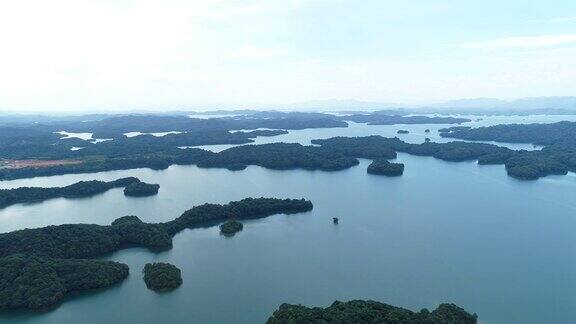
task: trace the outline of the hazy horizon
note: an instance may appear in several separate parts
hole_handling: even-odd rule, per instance
[[[463,98],[495,98],[510,100],[518,98],[548,96],[569,96],[576,93],[576,3],[565,1],[525,3],[517,0],[504,3],[491,0],[480,3],[472,1],[363,1],[362,5],[350,0],[233,1],[213,0],[191,1],[81,1],[61,0],[49,1],[25,0],[0,3],[0,36],[4,45],[0,57],[0,111],[52,112],[128,111],[135,110],[205,110],[260,107],[280,107],[302,102],[333,100],[423,106]]]
[[[547,111],[551,112],[554,110],[576,112],[576,96],[552,96],[548,97],[530,97],[507,100],[483,97],[479,98],[461,98],[444,101],[418,104],[379,102],[362,101],[354,99],[340,100],[315,100],[282,104],[241,104],[237,105],[229,104],[187,105],[162,108],[153,108],[144,106],[120,109],[90,108],[66,109],[50,108],[46,107],[41,109],[0,109],[0,112],[15,115],[33,115],[37,114],[46,115],[76,115],[93,114],[158,113],[176,113],[180,112],[201,113],[224,111],[273,111],[296,112],[323,112],[356,111],[404,110],[414,113],[421,111],[425,113],[433,112],[438,113],[464,113],[468,111],[472,114],[482,112],[486,113],[511,112],[516,111],[524,113],[532,111]]]

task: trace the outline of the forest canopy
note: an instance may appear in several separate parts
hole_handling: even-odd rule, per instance
[[[65,295],[71,292],[106,287],[122,281],[128,276],[128,266],[117,262],[93,260],[51,259],[28,255],[17,254],[0,258],[0,310],[15,309],[42,309],[52,306],[61,302]]]
[[[23,308],[32,309],[39,309],[58,304],[68,292],[109,286],[125,279],[128,274],[128,266],[115,262],[91,260],[85,259],[93,258],[131,246],[143,246],[153,250],[168,249],[172,247],[172,237],[183,229],[214,225],[224,220],[261,218],[280,213],[291,214],[312,210],[312,202],[302,199],[249,198],[224,205],[208,204],[193,207],[172,221],[164,223],[145,223],[135,216],[125,216],[117,219],[109,226],[86,224],[69,224],[21,230],[0,234],[0,310]],[[152,275],[152,287],[171,287],[177,280],[169,270],[169,277],[164,277],[166,271],[162,270],[159,276]]]
[[[187,228],[194,228],[215,225],[219,222],[231,219],[251,219],[262,218],[280,213],[289,214],[304,212],[311,210],[313,206],[310,201],[302,199],[247,198],[239,201],[234,201],[224,205],[214,204],[204,204],[191,208],[175,219],[164,223],[145,223],[135,216],[124,216],[114,221],[111,225],[77,224],[53,225],[40,228],[26,229],[0,234],[0,257],[16,254],[31,254],[43,257],[68,259],[94,258],[133,245],[142,246],[154,250],[168,249],[172,247],[172,237],[177,233]]]
[[[4,208],[14,204],[36,202],[59,197],[70,198],[74,198],[87,197],[102,193],[112,188],[125,187],[132,185],[141,183],[140,180],[134,177],[127,177],[107,182],[95,180],[89,181],[82,181],[63,187],[51,187],[47,188],[39,187],[23,187],[12,189],[0,189],[0,208]]]
[[[311,308],[299,305],[282,304],[272,315],[267,321],[267,324],[279,324],[302,323],[318,324],[331,323],[339,324],[352,323],[366,324],[373,323],[416,324],[477,324],[477,314],[470,314],[463,309],[453,304],[440,304],[437,309],[431,312],[426,309],[416,312],[382,303],[374,301],[353,300],[348,302],[341,302],[337,301],[328,307],[324,308],[316,307]]]
[[[172,290],[178,287],[182,284],[181,270],[172,264],[159,262],[153,263],[147,263],[143,270],[144,276],[144,280],[148,288],[157,292],[163,292],[167,291]]]
[[[219,226],[220,229],[220,233],[226,236],[232,236],[239,232],[243,230],[243,225],[242,223],[235,220],[228,220]]]
[[[441,129],[439,134],[444,137],[465,139],[531,143],[546,146],[539,152],[516,151],[490,144],[457,142],[410,144],[397,139],[372,136],[353,138],[336,137],[324,140],[312,140],[313,146],[283,143],[238,146],[216,153],[189,147],[214,144],[250,144],[256,136],[277,136],[289,130],[313,128],[347,127],[346,120],[376,124],[445,123],[459,124],[470,120],[448,117],[412,116],[393,111],[387,111],[339,116],[321,113],[288,113],[269,111],[265,112],[249,112],[245,115],[204,119],[178,115],[149,115],[97,116],[82,123],[67,120],[0,126],[0,174],[0,180],[74,173],[82,173],[139,168],[165,169],[174,164],[195,164],[201,167],[220,167],[232,170],[242,170],[251,164],[273,169],[300,169],[331,171],[343,170],[358,165],[358,158],[391,159],[399,152],[433,157],[449,161],[477,160],[481,164],[504,164],[508,175],[519,179],[530,180],[553,174],[565,174],[576,169],[576,122],[562,122],[550,124],[503,125],[475,128],[460,126]],[[68,138],[54,132],[63,131],[92,133],[93,139]],[[129,132],[153,133],[158,132],[173,132],[163,136],[143,135],[128,137],[124,135]],[[106,138],[111,140],[97,143],[96,138]]]
[[[372,174],[378,175],[393,176],[399,176],[403,174],[404,168],[404,164],[400,163],[392,163],[386,160],[382,159],[377,159],[370,164],[367,169],[367,173]]]
[[[135,182],[128,185],[124,188],[124,195],[134,197],[142,197],[154,195],[158,193],[160,186],[159,184],[150,184],[142,182]]]

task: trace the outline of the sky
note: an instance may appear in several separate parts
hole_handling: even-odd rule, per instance
[[[467,1],[405,0],[399,1],[377,0],[187,0],[17,0],[0,0],[0,110],[25,111],[68,111],[146,109],[205,109],[277,105],[318,100],[346,100],[422,104],[460,98],[493,97],[507,99],[536,96],[576,95],[576,1],[562,0],[533,1],[501,0]]]

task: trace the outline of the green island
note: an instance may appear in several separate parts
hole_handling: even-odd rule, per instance
[[[26,229],[0,234],[0,301],[1,309],[14,309],[21,308],[36,309],[48,307],[61,301],[65,294],[72,291],[90,289],[108,286],[127,278],[128,266],[112,262],[85,260],[133,246],[143,246],[155,251],[172,248],[172,237],[184,229],[211,226],[228,219],[251,219],[262,218],[276,214],[291,214],[309,211],[313,208],[312,202],[302,199],[248,198],[223,205],[207,204],[194,207],[184,212],[180,217],[166,223],[145,223],[135,216],[123,216],[107,226],[90,224],[69,224],[30,229]],[[21,270],[11,272],[12,268]]]
[[[115,262],[94,260],[58,259],[44,258],[32,255],[16,254],[0,258],[0,310],[17,309],[30,309],[34,310],[47,308],[59,304],[67,293],[106,287],[122,281],[128,276],[129,270],[127,265]]]
[[[172,264],[159,262],[153,263],[147,263],[143,269],[144,277],[144,282],[148,288],[157,292],[164,292],[172,290],[178,287],[182,284],[181,270]]]
[[[458,124],[472,121],[466,118],[446,117],[441,117],[437,116],[433,117],[423,116],[414,116],[398,115],[393,112],[381,111],[377,111],[369,114],[355,114],[347,116],[343,116],[342,119],[360,123],[366,123],[369,125],[385,125],[408,124]]]
[[[242,223],[235,220],[229,220],[219,226],[220,230],[220,233],[226,236],[232,236],[236,234],[238,232],[243,230],[243,225]]]
[[[152,250],[161,250],[171,248],[173,236],[184,229],[215,225],[219,222],[231,219],[257,219],[281,213],[290,214],[310,211],[313,207],[312,202],[302,199],[252,198],[247,198],[242,200],[231,202],[225,205],[213,204],[204,204],[191,208],[174,220],[162,223],[145,223],[135,216],[126,216],[116,219],[111,225],[77,224],[54,225],[40,228],[26,229],[0,234],[0,257],[16,254],[32,254],[43,257],[68,259],[93,258],[122,249],[129,245],[146,247]]]
[[[475,128],[465,127],[453,127],[442,129],[441,136],[443,137],[470,140],[476,140],[515,143],[528,143],[545,146],[551,146],[576,147],[576,122],[562,121],[560,122],[545,124],[538,123],[532,124],[506,124]]]
[[[345,120],[369,122],[366,118],[388,118],[384,112],[355,116],[337,116],[319,113],[296,113],[262,112],[244,116],[213,119],[198,119],[181,116],[132,115],[102,118],[83,123],[63,121],[40,124],[26,124],[19,126],[0,126],[0,180],[4,180],[75,173],[87,173],[138,168],[165,169],[172,165],[195,165],[206,168],[219,167],[231,170],[242,170],[250,164],[272,169],[296,169],[335,171],[349,168],[358,164],[358,158],[391,159],[396,157],[396,152],[433,157],[448,161],[478,160],[478,164],[504,164],[508,175],[518,179],[533,180],[549,175],[563,175],[576,169],[576,122],[564,122],[549,124],[502,125],[472,129],[466,125],[440,129],[440,136],[476,140],[489,140],[519,142],[527,142],[546,146],[540,151],[517,151],[491,144],[462,142],[409,144],[396,138],[372,136],[354,138],[338,137],[312,141],[312,146],[284,143],[238,146],[216,153],[196,148],[185,147],[214,144],[245,144],[253,142],[254,136],[275,136],[289,129],[347,127]],[[92,132],[94,137],[113,139],[100,143],[74,138],[66,138],[54,132],[64,129],[70,132]],[[165,132],[178,131],[164,136],[142,135],[131,137],[124,136],[124,132]],[[397,116],[389,120],[394,123],[401,121]],[[426,116],[399,116],[403,118],[422,117]],[[83,147],[79,150],[70,150],[74,147]]]
[[[38,187],[23,187],[12,189],[0,189],[0,208],[4,208],[14,204],[37,202],[54,198],[78,198],[91,196],[105,192],[113,188],[126,187],[141,184],[140,180],[134,177],[127,177],[108,182],[95,180],[89,181],[81,181],[67,186],[46,188]]]
[[[409,131],[407,130],[398,130],[397,133],[400,134],[409,134]]]
[[[367,169],[367,173],[376,175],[395,176],[399,176],[403,174],[404,168],[404,164],[400,163],[392,163],[387,160],[383,159],[377,159],[370,164]]]
[[[173,164],[194,164],[203,168],[227,168],[231,170],[241,170],[250,164],[267,168],[280,170],[295,169],[334,171],[346,169],[359,164],[358,158],[379,159],[396,159],[396,152],[402,152],[414,155],[429,156],[448,161],[461,161],[478,160],[478,164],[504,164],[509,175],[515,178],[525,180],[533,180],[549,175],[557,174],[561,175],[576,169],[576,148],[548,147],[538,151],[517,151],[491,144],[463,142],[409,144],[397,138],[387,138],[379,136],[367,136],[365,137],[337,137],[310,141],[315,145],[308,146],[292,143],[277,143],[258,145],[245,145],[234,147],[215,153],[199,149],[173,149],[171,154],[158,152],[151,155],[145,154],[130,158],[120,158],[116,157],[104,160],[87,160],[79,164],[70,164],[37,168],[0,169],[0,179],[10,179],[70,173],[92,172],[117,169],[129,169],[139,167],[148,167],[154,169],[164,169]]]
[[[522,180],[534,180],[549,175],[565,175],[569,171],[576,171],[576,149],[546,147],[538,151],[517,151],[495,145],[482,143],[458,142],[439,143],[427,142],[420,144],[412,144],[404,142],[396,138],[386,138],[379,136],[369,136],[365,137],[338,137],[312,141],[312,143],[327,149],[333,148],[341,151],[356,150],[358,145],[365,147],[386,147],[393,152],[401,152],[421,156],[431,156],[442,160],[455,162],[477,160],[479,164],[504,164],[509,176]]]
[[[248,145],[233,147],[199,161],[197,167],[208,168],[220,167],[233,170],[244,168],[248,165],[257,165],[265,168],[282,170],[299,168],[311,170],[315,170],[334,171],[346,169],[358,164],[360,162],[353,157],[344,155],[336,150],[326,150],[318,147],[289,143],[271,143],[273,144],[253,145]],[[392,152],[382,152],[383,155],[388,153],[395,154]]]
[[[463,309],[453,304],[440,304],[436,309],[431,312],[426,309],[416,312],[382,303],[375,301],[353,300],[346,302],[335,301],[331,306],[325,308],[315,307],[311,308],[299,305],[282,304],[272,315],[267,321],[267,324],[312,323],[327,323],[342,324],[349,323],[376,323],[411,324],[477,324],[477,314],[470,314]]]
[[[271,137],[275,136],[288,134],[289,132],[285,130],[277,129],[273,129],[275,130],[258,130],[248,131],[244,132],[244,134],[251,136],[254,136],[249,138],[258,137]]]
[[[135,182],[128,185],[124,188],[124,195],[134,197],[142,197],[154,195],[158,193],[160,186],[159,184],[150,184],[142,182]]]

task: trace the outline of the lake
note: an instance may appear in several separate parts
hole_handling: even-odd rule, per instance
[[[222,203],[249,197],[308,198],[314,203],[314,211],[292,215],[276,215],[264,219],[245,222],[244,230],[231,238],[221,236],[217,227],[184,231],[174,237],[174,249],[157,254],[141,248],[123,250],[102,258],[130,265],[130,277],[121,284],[95,292],[75,294],[56,309],[42,313],[17,312],[0,315],[0,321],[15,323],[111,322],[166,323],[262,323],[282,302],[327,307],[333,300],[372,299],[411,309],[434,308],[441,302],[452,302],[479,314],[480,323],[573,323],[576,283],[575,234],[576,228],[576,175],[550,176],[530,183],[509,178],[502,165],[480,166],[475,162],[446,162],[432,158],[399,154],[397,160],[405,164],[404,176],[392,178],[366,174],[368,159],[348,170],[333,172],[295,170],[277,171],[254,166],[235,172],[222,169],[201,169],[194,166],[174,166],[162,171],[143,169],[47,177],[0,182],[2,188],[25,186],[60,186],[83,180],[110,180],[131,175],[161,185],[159,195],[146,198],[126,198],[118,188],[90,198],[76,199],[54,199],[39,203],[13,206],[0,210],[0,232],[63,223],[87,223],[106,224],[123,215],[136,215],[148,222],[171,220],[190,207],[207,202]],[[446,125],[367,126],[356,124],[349,128],[293,131],[283,137],[303,143],[315,138],[377,134],[394,136],[397,129],[409,129],[411,134],[399,138],[421,142],[416,136],[426,128],[432,129],[430,137],[437,136],[435,130]],[[154,261],[170,262],[182,269],[183,285],[171,293],[158,294],[147,289],[142,279],[141,271],[145,263]],[[339,225],[332,224],[332,217],[340,217]],[[263,142],[275,138],[257,138]],[[505,122],[516,121],[513,116]]]

